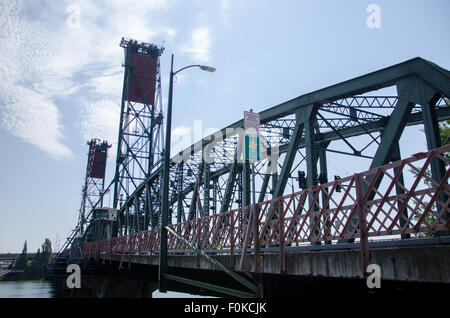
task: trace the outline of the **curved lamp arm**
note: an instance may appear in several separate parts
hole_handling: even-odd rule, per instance
[[[216,69],[213,67],[208,66],[204,65],[200,65],[196,64],[198,65],[191,65],[184,67],[180,69],[175,72],[172,73],[172,75],[175,75],[180,72],[188,68],[194,67],[198,67],[203,70],[206,71],[211,72],[215,72]]]

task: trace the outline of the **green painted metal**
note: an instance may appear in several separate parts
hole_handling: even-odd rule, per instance
[[[139,43],[135,41],[122,38],[120,46],[125,49],[124,77],[122,94],[118,141],[115,172],[115,178],[113,203],[113,207],[117,208],[121,200],[127,200],[147,177],[154,165],[154,156],[161,152],[157,148],[158,141],[156,132],[162,131],[161,120],[162,115],[156,104],[160,99],[160,73],[159,56],[163,53],[164,49],[158,48],[154,45],[147,43]],[[155,88],[157,96],[154,101],[150,101],[147,96],[147,92],[145,92],[133,72],[131,60],[132,54],[146,55],[157,60],[157,74],[155,80]],[[130,84],[136,85],[143,97],[143,103],[135,103],[128,100]],[[150,52],[149,47],[155,48]]]
[[[132,229],[134,233],[139,232],[141,231],[140,222],[139,217],[140,219],[140,211],[139,196],[135,196],[134,199],[134,206],[133,223],[133,227]]]
[[[253,161],[257,161],[261,160],[260,139],[260,137],[256,136],[245,136],[245,159],[248,160]]]
[[[271,174],[265,174],[263,178],[263,181],[261,186],[259,195],[258,200],[257,202],[259,203],[264,201],[265,200],[265,196],[267,192],[268,185],[271,177]],[[269,164],[270,166],[270,161]]]
[[[327,143],[321,143],[319,147],[319,161],[320,173],[323,177],[325,182],[321,182],[324,183],[328,182],[328,172],[327,163],[326,150],[329,144],[329,142],[325,142]],[[322,205],[324,205],[327,199],[327,196],[325,192],[322,192]],[[328,219],[324,216],[324,218],[322,221],[326,227],[330,226],[329,225],[330,220]],[[325,244],[331,244],[331,242],[326,240]],[[327,209],[330,207],[327,205],[325,205],[325,209]]]
[[[403,194],[405,193],[404,188],[404,179],[403,172],[397,168],[394,168],[394,175],[398,175],[396,174],[399,173],[398,180],[398,182],[395,187],[396,189],[396,194],[398,195]],[[400,160],[401,160],[401,156],[399,143],[398,142],[392,154],[391,159],[390,161],[394,162]],[[408,210],[409,209],[405,208],[403,214],[404,218],[400,218],[399,222],[400,226],[401,227],[405,226],[406,222],[406,220],[408,217]],[[406,239],[410,238],[410,234],[406,234],[401,236],[402,239]],[[399,211],[402,207],[402,204],[398,201],[398,207]]]
[[[386,117],[377,121],[358,126],[349,127],[340,130],[340,133],[345,137],[359,136],[369,132],[375,132],[380,130],[384,130],[390,117]],[[162,166],[153,171],[151,175],[145,180],[123,205],[124,206],[131,204],[132,197],[136,192],[141,191],[146,184],[154,184],[158,179],[162,171]],[[227,198],[231,198],[235,181],[235,174],[231,173],[227,183],[226,189],[230,191],[225,191],[224,202],[227,202]],[[450,107],[436,109],[436,114],[439,121],[450,119]],[[423,122],[422,113],[412,113],[408,118],[406,125],[415,125]],[[340,140],[340,136],[332,131],[323,133],[320,136],[322,142]],[[239,168],[239,164],[235,162],[235,166],[232,164],[221,171],[217,174],[224,174]],[[279,146],[279,153],[281,154],[287,152],[289,144]],[[305,148],[305,141],[303,137],[299,144],[298,149]],[[190,193],[194,187],[188,187],[183,190],[183,194]],[[226,205],[222,203],[221,213],[229,209],[222,210]],[[122,214],[124,209],[122,208]]]
[[[163,180],[162,187],[162,199],[161,197],[162,204],[160,214],[161,219],[160,234],[160,244],[158,268],[158,274],[159,290],[163,293],[167,291],[167,283],[164,276],[168,271],[168,265],[167,258],[168,254],[167,241],[167,232],[166,227],[168,223],[169,197],[169,184],[170,162],[171,129],[172,113],[173,85],[174,72],[173,69],[174,56],[172,53],[171,58],[171,65],[169,83],[168,105],[167,109],[166,126],[166,132],[164,148],[164,157],[163,172],[162,176]]]
[[[183,197],[184,199],[183,192],[183,181],[184,165],[182,161],[178,166],[178,170],[177,191],[177,221],[179,224],[182,220],[184,215],[183,202]]]
[[[180,235],[172,229],[170,227],[166,227],[166,230],[172,234],[177,238],[187,245],[194,251],[199,255],[215,266],[220,270],[224,272],[237,281],[255,293],[259,292],[257,286],[230,269],[215,259],[209,256],[207,253],[185,239]]]
[[[118,144],[117,149],[116,162],[114,182],[114,188],[113,207],[116,208],[118,207],[119,199],[118,195],[119,191],[120,183],[120,170],[121,160],[125,159],[122,157],[121,150],[123,138],[123,129],[119,129],[118,136]],[[128,94],[129,80],[128,72],[128,68],[125,68],[124,78],[123,83],[123,89],[122,96],[120,117],[119,121],[120,123],[121,128],[124,121],[125,111],[125,98]],[[125,65],[128,65],[130,62],[130,54],[125,54]]]
[[[206,162],[204,164],[204,170],[203,174],[204,180],[203,186],[204,184],[203,204],[203,209],[204,207],[203,215],[207,217],[210,213],[210,209],[211,195],[210,197],[211,183],[210,164]]]
[[[292,171],[292,166],[288,169],[289,161],[298,155],[298,149],[304,148],[315,159],[320,158],[321,148],[323,143],[339,140],[345,141],[355,156],[370,157],[360,153],[349,138],[365,134],[384,132],[376,154],[373,158],[372,167],[391,161],[390,157],[405,126],[423,123],[427,126],[426,130],[427,138],[435,138],[430,144],[436,143],[436,121],[450,118],[450,107],[440,108],[425,105],[430,102],[430,96],[450,95],[450,79],[449,72],[426,60],[416,58],[411,60],[297,97],[286,102],[270,108],[260,113],[262,128],[265,124],[279,130],[283,144],[280,145],[279,152],[285,154],[279,178],[273,175],[272,180],[275,184],[272,188],[274,197],[285,194],[286,179]],[[241,172],[248,176],[245,165],[236,161],[210,167],[210,179],[227,176],[218,193],[222,198],[220,211],[224,212],[232,207],[232,201],[238,196],[242,196],[242,201],[236,200],[241,206],[248,202],[247,178],[242,178]],[[135,196],[141,196],[149,190],[152,203],[151,213],[159,213],[160,206],[158,201],[161,181],[162,170],[161,166],[155,166],[151,174],[141,183],[137,182],[137,188],[126,200],[121,209],[122,220],[126,222],[126,209],[130,208],[132,214],[136,203]],[[383,117],[375,112],[357,106],[366,96],[358,95],[393,85],[398,86],[398,100],[396,104],[391,103],[395,98],[379,97],[382,107],[388,107],[390,114]],[[308,124],[312,143],[304,138],[296,139],[295,122],[291,115],[308,114],[307,108],[317,104],[317,124],[304,123],[302,133]],[[191,194],[193,199],[197,200],[197,193],[201,185],[205,190],[210,184],[206,182],[205,167],[203,167],[203,178],[198,182],[194,183],[188,178],[182,180],[182,197]],[[183,152],[198,157],[198,152],[215,139],[209,136],[190,146]],[[241,120],[222,129],[218,133],[227,138],[233,135],[228,129],[243,128],[243,121]],[[264,198],[270,181],[270,176],[264,176],[259,196],[260,200]],[[169,205],[180,203],[178,192],[172,189]],[[306,160],[307,170],[317,170],[317,160]],[[170,176],[178,178],[177,168],[173,160],[170,166]],[[331,115],[342,116],[348,119],[348,123],[343,124]],[[308,173],[311,185],[317,178],[317,173]],[[210,201],[203,196],[201,202],[207,208]],[[359,98],[355,104],[344,104],[355,97]],[[379,137],[371,137],[369,141],[378,143]],[[422,109],[415,107],[412,113],[414,103],[422,105]],[[195,167],[194,174],[200,171]],[[326,110],[331,116],[324,115]],[[238,154],[240,150],[235,148],[234,150]],[[208,195],[206,190],[201,195]],[[194,166],[191,161],[187,165]],[[130,175],[125,168],[124,173]],[[332,146],[327,151],[333,151]],[[191,209],[196,206],[191,204]],[[296,147],[291,146],[295,143]]]
[[[235,155],[235,159],[232,165],[231,165],[226,186],[223,202],[221,207],[220,212],[224,212],[230,209],[231,205],[231,202],[232,194],[235,184],[237,175],[238,165],[237,159],[237,155]]]
[[[166,273],[165,278],[178,282],[206,289],[230,296],[242,298],[257,298],[256,294],[250,293],[235,289],[228,288],[213,284],[203,282],[173,275],[167,274]]]
[[[251,204],[250,197],[251,199],[251,189],[250,176],[251,178],[250,164],[249,160],[245,160],[245,161],[242,165],[242,206],[247,206]]]
[[[272,177],[274,197],[284,195],[287,178],[293,169],[290,160],[294,160],[299,153],[298,149],[305,148],[311,160],[306,160],[308,175],[312,178],[317,179],[317,157],[320,162],[320,171],[327,171],[324,167],[325,153],[322,149],[323,144],[343,139],[355,155],[364,157],[352,143],[350,137],[366,134],[384,132],[378,150],[373,158],[371,168],[394,159],[392,155],[398,145],[398,141],[405,126],[424,123],[429,149],[438,144],[437,121],[450,118],[450,107],[436,108],[435,99],[443,95],[450,97],[450,73],[436,65],[421,58],[416,58],[411,60],[297,97],[265,110],[260,113],[262,127],[266,125],[272,127],[280,132],[282,143],[279,148],[279,153],[286,153],[279,177],[275,174],[264,176],[259,196],[259,201],[263,200]],[[127,197],[120,210],[119,228],[125,231],[134,212],[145,213],[143,225],[139,217],[134,220],[139,229],[148,227],[148,221],[153,228],[157,226],[161,206],[160,197],[163,167],[156,162],[150,174],[143,180],[133,180],[136,190]],[[234,161],[220,165],[210,166],[210,179],[219,180],[219,176],[227,176],[223,186],[217,185],[219,197],[222,197],[220,212],[230,210],[237,195],[241,197],[240,206],[250,201],[246,197],[248,180],[240,174],[245,170],[244,176],[249,175],[244,165],[236,160],[241,150],[235,148],[229,153],[235,156]],[[195,176],[199,171],[205,176],[198,182],[194,182],[181,172],[181,191],[170,190],[169,206],[178,203],[177,220],[179,215],[184,215],[183,199],[190,194],[197,200],[197,193],[201,185],[205,190],[209,185],[204,169],[193,166],[193,160],[184,165],[193,167]],[[361,100],[367,97],[366,93],[394,85],[398,86],[398,102],[392,105],[393,98],[379,97],[380,101],[389,109],[390,115],[382,116],[373,111],[358,107],[359,100],[353,104],[344,104],[354,98]],[[184,152],[195,158],[203,148],[214,140],[215,133],[188,147]],[[296,123],[299,115],[308,116],[308,108],[317,104],[317,123],[304,123],[300,128]],[[217,132],[227,139],[234,134],[230,129],[244,127],[241,119]],[[170,165],[170,177],[177,182],[180,174],[173,158]],[[437,180],[441,174],[438,167],[434,167],[433,177]],[[126,168],[121,172],[128,178],[133,177]],[[201,201],[206,208],[210,202],[204,196]],[[119,187],[125,186],[117,179],[114,186]],[[345,117],[347,123],[342,123],[336,117]],[[377,142],[379,137],[370,136],[370,141]],[[304,139],[302,135],[307,130],[311,132]],[[412,109],[414,104],[421,105],[421,109],[416,107]],[[302,129],[301,133],[294,133],[298,128]],[[116,206],[119,198],[115,197],[114,201]],[[138,207],[144,201],[144,209]],[[310,178],[309,183],[313,184],[314,180]],[[297,116],[294,121],[292,115]],[[196,206],[191,204],[191,209]]]
[[[437,93],[422,81],[414,77],[409,77],[398,81],[397,88],[399,99],[395,108],[390,116],[386,127],[383,133],[382,140],[371,163],[370,168],[378,167],[387,163],[390,161],[392,154],[398,146],[399,141],[415,103],[430,99]],[[382,179],[376,181],[376,188],[377,188]],[[370,177],[367,181],[370,183],[372,181]],[[369,196],[369,198],[373,197],[374,193]]]
[[[144,224],[144,228],[147,229],[150,227],[151,223],[151,217],[153,209],[153,206],[151,198],[150,188],[147,183],[145,187],[145,211],[144,218],[145,216]]]
[[[434,149],[442,146],[441,139],[436,113],[435,104],[437,102],[437,98],[433,98],[427,103],[422,104],[422,110],[424,126],[427,142],[428,150]],[[431,163],[431,170],[432,178],[438,183],[440,183],[444,177],[446,172],[446,169],[443,162],[437,159],[433,159]],[[443,192],[439,197],[440,202],[446,202],[448,198]],[[444,213],[444,219],[447,220],[449,219],[449,214],[446,210]]]
[[[409,116],[414,105],[413,103],[403,100],[399,100],[397,106],[390,116],[388,123],[384,131],[383,136],[381,143],[378,148],[370,167],[371,168],[377,167],[387,163],[389,160],[395,146],[398,142],[403,131],[405,127]]]
[[[204,169],[202,168],[204,164],[203,163],[199,165],[199,166],[197,178],[195,182],[194,187],[192,192],[192,196],[190,204],[189,211],[188,219],[191,220],[195,219],[196,217],[197,205],[200,205],[201,203],[198,199],[198,195],[201,182]]]
[[[275,197],[281,196],[284,191],[287,181],[287,180],[290,175],[293,162],[300,142],[303,134],[304,127],[308,124],[314,109],[314,105],[309,105],[309,106],[297,111],[296,114],[296,123],[292,137],[291,141],[289,144],[283,166],[281,170],[280,175],[276,184],[273,195]]]
[[[317,105],[313,111],[309,120],[305,124],[305,140],[306,162],[307,166],[306,179],[306,185],[308,188],[317,185],[318,179],[317,164],[319,157],[318,146],[316,143],[316,132],[317,122],[316,118],[317,110]],[[309,194],[308,199],[311,205],[316,195],[315,190]],[[310,221],[312,227],[317,221],[317,217],[312,217]],[[320,226],[318,226],[314,231],[314,236],[318,235]],[[320,242],[313,242],[312,245],[320,245]],[[314,207],[312,211],[317,211],[319,207]],[[313,230],[311,227],[311,231]]]
[[[261,123],[263,123],[292,114],[298,109],[307,107],[314,103],[322,103],[325,101],[338,99],[365,93],[394,85],[399,80],[408,76],[417,75],[434,87],[441,93],[446,96],[450,96],[450,85],[445,84],[449,82],[449,76],[447,71],[432,63],[421,58],[415,58],[399,64],[377,71],[325,88],[298,97],[260,112]],[[228,131],[239,128],[243,128],[243,120],[240,120],[206,137],[202,140],[194,144],[182,151],[184,153],[194,153],[202,149],[202,146],[209,143],[213,140],[213,136],[219,134],[225,136],[229,135]]]

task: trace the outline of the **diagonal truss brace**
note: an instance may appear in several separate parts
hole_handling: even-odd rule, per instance
[[[258,288],[256,285],[245,279],[235,272],[225,266],[215,259],[211,257],[205,252],[194,245],[185,239],[171,228],[167,226],[166,229],[177,238],[187,245],[200,256],[204,258],[218,268],[243,285],[248,288],[256,294],[258,292]]]

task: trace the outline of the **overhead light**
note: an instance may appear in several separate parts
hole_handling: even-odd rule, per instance
[[[216,70],[216,68],[204,65],[201,65],[199,66],[202,70],[210,72],[215,72]]]

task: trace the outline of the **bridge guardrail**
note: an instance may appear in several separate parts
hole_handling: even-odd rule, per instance
[[[450,187],[448,180],[450,174],[448,154],[450,150],[449,145],[423,153],[418,153],[409,158],[401,160],[331,182],[315,186],[302,191],[256,204],[258,241],[260,246],[279,247],[282,255],[286,246],[297,246],[322,242],[336,244],[343,240],[360,240],[362,253],[368,253],[367,242],[369,238],[392,238],[411,235],[426,235],[449,230],[450,198]],[[229,254],[233,259],[235,249],[244,247],[246,235],[249,248],[254,242],[252,227],[251,205],[226,212],[171,225],[169,226],[185,239],[201,249],[229,250]],[[83,254],[89,257],[108,253],[120,255],[139,254],[156,254],[159,250],[159,228],[83,245]],[[189,250],[188,246],[169,233],[168,238],[168,250]],[[446,171],[439,183],[433,179],[429,171],[432,164],[441,166]],[[367,254],[363,257],[367,262]]]

